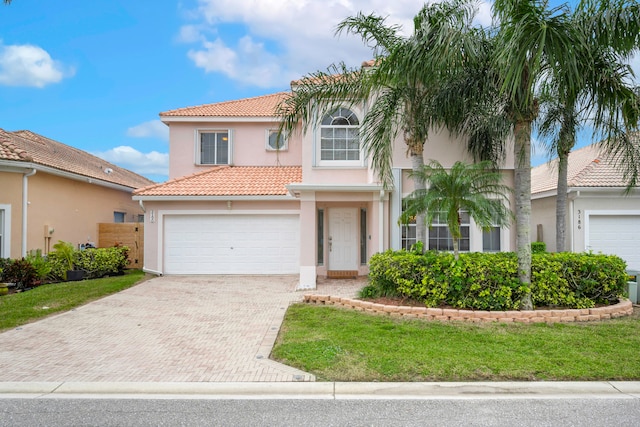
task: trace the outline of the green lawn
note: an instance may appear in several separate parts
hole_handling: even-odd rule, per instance
[[[46,317],[52,314],[68,310],[130,287],[144,279],[146,275],[140,270],[128,270],[125,275],[74,282],[67,282],[43,285],[25,292],[0,296],[0,331],[8,329]]]
[[[564,380],[640,380],[640,310],[636,309],[633,316],[601,322],[548,324],[475,324],[458,322],[446,323],[417,320],[403,320],[366,314],[339,308],[296,304],[289,308],[272,355],[274,359],[316,375],[320,381],[437,381]]]

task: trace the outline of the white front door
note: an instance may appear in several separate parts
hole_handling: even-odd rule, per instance
[[[329,213],[329,270],[337,271],[344,270],[352,271],[357,270],[358,264],[357,214],[359,210],[352,208],[330,208]]]

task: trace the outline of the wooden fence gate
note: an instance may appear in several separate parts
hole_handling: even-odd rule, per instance
[[[142,223],[98,223],[98,247],[112,247],[117,244],[129,247],[129,268],[141,269],[144,264],[143,260],[144,252],[144,227]]]

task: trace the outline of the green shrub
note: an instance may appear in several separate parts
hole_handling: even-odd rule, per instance
[[[125,246],[116,247],[79,250],[76,265],[77,268],[85,271],[85,278],[99,278],[110,275],[114,275],[122,273],[128,264],[128,248]]]
[[[546,243],[544,242],[531,242],[531,249],[532,253],[542,253],[546,252]]]
[[[43,281],[49,278],[52,268],[46,257],[42,257],[42,253],[40,249],[30,252],[27,256],[26,260],[33,266],[36,271],[37,277],[38,280]]]
[[[398,295],[421,301],[430,307],[448,305],[459,308],[490,310],[512,310],[520,308],[522,297],[531,289],[534,306],[555,306],[577,308],[586,308],[602,303],[615,303],[624,292],[626,278],[625,263],[617,256],[564,253],[560,254],[538,253],[532,255],[532,281],[530,289],[519,282],[517,271],[517,256],[513,253],[472,253],[462,254],[457,262],[451,254],[428,251],[423,255],[402,250],[386,252],[372,256],[370,264],[369,285],[366,294],[379,296]]]
[[[64,281],[66,277],[66,272],[68,269],[68,263],[66,259],[59,254],[52,250],[47,256],[47,262],[49,266],[50,270],[48,277],[49,280],[57,282],[58,281]]]

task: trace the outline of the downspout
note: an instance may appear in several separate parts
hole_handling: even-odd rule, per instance
[[[144,212],[142,213],[146,213],[146,210],[144,205],[143,200],[139,200],[139,205],[141,209]]]
[[[23,174],[23,183],[22,188],[23,192],[22,196],[23,200],[22,213],[22,252],[21,254],[22,258],[25,258],[27,254],[27,225],[28,191],[28,178],[36,174],[36,170],[34,167],[30,172]]]

